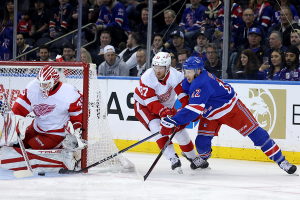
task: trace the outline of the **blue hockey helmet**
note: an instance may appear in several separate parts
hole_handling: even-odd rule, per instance
[[[201,69],[202,72],[204,69],[204,63],[202,59],[198,57],[194,56],[192,56],[190,57],[184,61],[183,65],[183,69],[188,69],[186,70],[194,69],[196,74],[198,71],[198,69]]]

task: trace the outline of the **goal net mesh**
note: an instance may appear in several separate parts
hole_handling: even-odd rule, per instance
[[[62,64],[52,62],[50,63],[46,63],[54,67],[59,74],[61,82],[70,84],[74,86],[83,94],[83,90],[88,89],[89,93],[88,100],[88,117],[87,128],[88,126],[87,134],[88,142],[87,153],[82,155],[82,157],[86,156],[87,161],[86,166],[93,164],[119,151],[115,144],[113,134],[110,129],[107,117],[107,111],[105,103],[104,103],[97,78],[96,69],[94,65],[89,66],[89,83],[88,87],[83,88],[83,73],[84,67],[76,66],[66,63]],[[11,107],[12,107],[17,98],[18,95],[24,91],[27,84],[36,78],[39,71],[42,67],[42,63],[39,67],[36,61],[35,66],[28,64],[14,62],[14,65],[6,65],[0,64],[0,84],[3,84],[6,93]],[[110,171],[114,172],[123,171],[123,172],[130,171],[134,171],[134,165],[127,159],[121,155],[119,155],[103,163],[92,169],[92,171]],[[27,118],[35,117],[32,111]],[[3,94],[0,93],[0,99],[3,100]]]

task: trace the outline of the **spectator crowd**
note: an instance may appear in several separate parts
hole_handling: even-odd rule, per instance
[[[172,67],[182,72],[182,64],[189,56],[197,56],[203,60],[207,71],[214,74],[217,78],[222,78],[222,55],[228,55],[229,63],[225,73],[229,79],[268,80],[279,80],[300,81],[300,75],[299,55],[300,49],[300,22],[299,18],[300,4],[293,0],[198,0],[188,0],[184,6],[184,1],[177,3],[161,13],[159,12],[169,5],[169,1],[159,0],[153,0],[153,12],[150,63],[155,55],[160,52],[168,52],[172,60]],[[65,61],[75,61],[77,39],[81,37],[82,44],[86,44],[96,38],[95,42],[81,49],[81,61],[96,64],[98,76],[140,76],[146,71],[146,49],[148,30],[148,0],[82,0],[82,26],[92,23],[81,31],[81,35],[76,34],[64,35],[78,28],[78,5],[80,0],[23,0],[29,5],[28,9],[18,9],[17,18],[17,55],[19,61],[54,61],[57,55],[62,55]],[[3,5],[3,14],[0,14],[0,61],[12,60],[14,20],[14,0],[4,0]],[[224,4],[230,4],[231,12],[231,33],[229,49],[223,52],[224,12]],[[49,45],[44,44],[61,37],[63,38]],[[30,50],[38,48],[36,52]],[[182,5],[186,9],[181,9]]]

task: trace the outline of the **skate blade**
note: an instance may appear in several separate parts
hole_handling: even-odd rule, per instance
[[[178,167],[174,169],[180,174],[183,174],[183,171],[181,167]]]
[[[212,168],[208,166],[207,168],[202,168],[192,169],[195,171],[210,170]]]

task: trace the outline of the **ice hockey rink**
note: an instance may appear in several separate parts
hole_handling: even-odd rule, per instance
[[[20,179],[16,179],[11,171],[0,169],[0,199],[6,200],[10,199],[29,200],[46,200],[50,199],[61,200],[105,199],[110,200],[154,200],[158,199],[169,200],[177,200],[181,199],[188,200],[192,199],[203,200],[218,200],[222,199],[235,200],[296,200],[300,199],[300,176],[289,175],[278,167],[276,163],[220,159],[209,159],[211,169],[201,169],[193,171],[189,167],[189,162],[181,156],[183,174],[178,174],[177,172],[170,169],[170,162],[162,157],[148,178],[145,182],[141,181],[137,176],[136,172],[124,173],[102,173],[92,170],[88,174],[66,175],[61,175],[47,172],[45,176],[39,176],[35,173],[34,177]],[[123,155],[134,163],[138,170],[143,175],[147,172],[157,155],[153,154],[131,153],[124,153]]]

